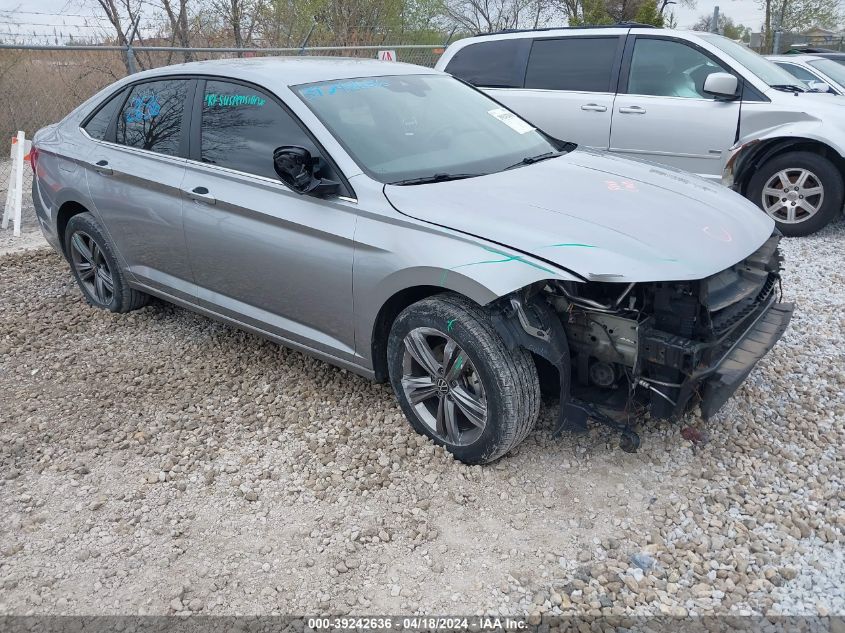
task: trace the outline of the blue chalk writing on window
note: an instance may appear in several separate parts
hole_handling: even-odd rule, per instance
[[[307,87],[302,89],[300,93],[305,99],[311,99],[327,95],[331,95],[354,92],[369,89],[386,87],[389,85],[388,81],[379,79],[374,79],[370,80],[353,80],[318,86]]]
[[[151,93],[138,95],[134,98],[131,104],[130,109],[125,115],[127,123],[137,123],[151,120],[157,116],[161,110],[161,106],[156,95]]]

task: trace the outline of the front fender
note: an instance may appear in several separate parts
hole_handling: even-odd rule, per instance
[[[824,147],[829,151],[841,158],[845,157],[845,132],[831,126],[824,126],[821,120],[811,119],[773,126],[744,135],[730,149],[722,174],[722,183],[740,191],[753,171],[772,156],[793,146],[812,144]]]
[[[401,221],[391,225],[387,232],[381,220],[361,216],[356,231],[356,247],[353,275],[355,303],[355,330],[356,352],[361,363],[371,364],[372,332],[381,309],[396,294],[416,288],[431,288],[456,292],[482,305],[536,282],[550,279],[582,281],[554,265],[517,251],[437,227]]]

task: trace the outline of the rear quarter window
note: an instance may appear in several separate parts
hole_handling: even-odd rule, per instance
[[[121,90],[110,98],[103,104],[99,108],[88,120],[83,127],[86,132],[91,138],[99,140],[106,140],[109,133],[109,126],[118,107],[120,106],[125,95],[125,90]]]
[[[468,45],[457,51],[445,68],[446,72],[471,84],[480,87],[522,87],[525,68],[525,53],[530,45],[530,39],[505,39],[480,42]]]

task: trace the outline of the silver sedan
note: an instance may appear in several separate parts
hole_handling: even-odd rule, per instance
[[[784,331],[793,307],[778,302],[780,261],[773,221],[742,196],[688,174],[582,149],[544,133],[483,93],[441,72],[408,65],[362,60],[297,58],[202,62],[147,71],[113,84],[34,137],[34,199],[45,237],[65,258],[90,305],[120,313],[140,308],[155,296],[258,334],[376,380],[390,381],[412,426],[468,463],[486,463],[504,455],[526,437],[538,416],[542,390],[560,401],[559,427],[579,431],[590,417],[620,430],[624,449],[636,449],[635,421],[647,410],[655,417],[677,417],[699,403],[706,416],[719,408]]]

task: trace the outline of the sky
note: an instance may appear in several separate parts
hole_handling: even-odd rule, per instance
[[[93,34],[98,30],[97,25],[109,26],[97,9],[95,0],[0,0],[0,36],[21,32],[30,34],[34,31],[39,34],[50,34],[55,26],[67,35],[81,36],[87,33]],[[763,20],[763,12],[760,8],[757,0],[698,0],[694,8],[677,5],[673,5],[680,29],[692,26],[701,14],[712,14],[715,5],[719,5],[721,13],[730,17],[737,23],[749,27],[754,31],[759,31]]]

